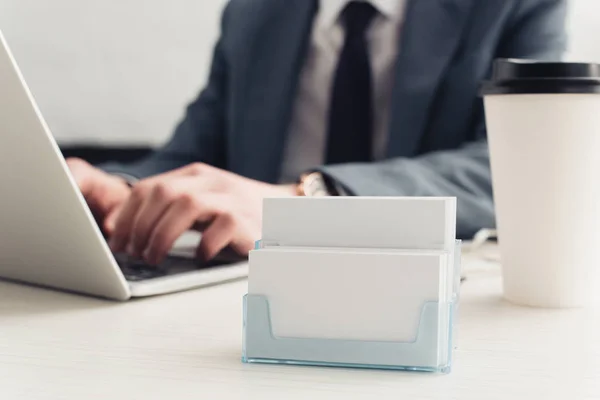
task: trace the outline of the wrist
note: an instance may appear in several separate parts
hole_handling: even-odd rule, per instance
[[[295,197],[299,195],[298,194],[297,184],[290,184],[288,185],[283,185],[284,190],[289,194],[289,196]]]
[[[281,197],[293,197],[297,196],[296,191],[296,185],[292,184],[277,184],[273,185],[269,184],[266,184],[265,189],[262,195],[264,198]]]

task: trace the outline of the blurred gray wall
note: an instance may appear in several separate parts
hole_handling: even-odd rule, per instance
[[[212,47],[219,32],[220,14],[226,0],[0,0],[0,26],[55,136],[62,142],[159,144],[169,136],[186,103],[194,97],[206,79]]]
[[[61,143],[90,143],[158,145],[168,138],[186,103],[193,98],[205,81],[213,45],[219,31],[219,16],[227,0],[0,0],[0,25],[54,134]],[[571,12],[569,23],[572,41],[570,57],[576,59],[600,60],[600,5],[600,0],[570,0]]]

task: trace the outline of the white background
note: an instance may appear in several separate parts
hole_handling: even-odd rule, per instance
[[[169,137],[186,104],[196,95],[206,79],[213,45],[218,35],[220,13],[227,0],[0,0],[0,25],[53,132],[60,142],[121,144],[128,143],[158,145]],[[600,61],[600,12],[600,0],[569,0],[571,5],[570,25],[572,58]]]

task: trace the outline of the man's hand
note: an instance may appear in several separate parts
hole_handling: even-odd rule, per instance
[[[114,229],[114,221],[119,209],[124,203],[129,196],[131,190],[125,181],[117,177],[110,175],[80,159],[74,158],[69,158],[67,163],[75,180],[94,215],[107,234],[111,235]]]
[[[116,217],[115,229],[110,241],[111,249],[115,252],[127,251],[131,256],[144,258],[150,264],[159,264],[171,249],[177,239],[189,229],[197,229],[202,231],[202,239],[198,251],[198,256],[207,260],[214,258],[221,250],[228,246],[241,255],[247,255],[254,245],[254,241],[260,238],[262,213],[262,200],[266,197],[276,197],[293,196],[295,192],[291,186],[276,186],[252,180],[203,164],[193,164],[180,169],[144,180],[135,185],[129,198]]]

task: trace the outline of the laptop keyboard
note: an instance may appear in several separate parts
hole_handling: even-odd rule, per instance
[[[167,257],[159,266],[153,266],[148,264],[141,260],[134,259],[125,254],[116,254],[115,258],[126,279],[133,282],[159,278],[161,277],[184,273],[214,267],[223,263],[213,262],[204,263],[197,260],[182,257],[172,256]]]

